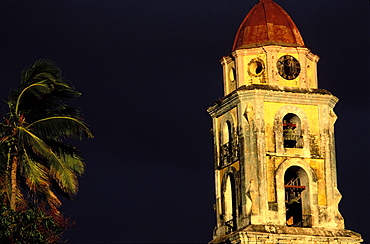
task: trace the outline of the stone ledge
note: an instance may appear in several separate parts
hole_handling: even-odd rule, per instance
[[[267,233],[277,234],[300,235],[318,236],[333,237],[356,237],[361,238],[360,234],[350,230],[344,229],[339,229],[319,228],[315,227],[311,228],[293,227],[284,226],[270,225],[249,225],[240,231],[254,232]]]
[[[310,228],[292,227],[272,225],[249,225],[244,228],[223,236],[217,237],[208,244],[225,243],[247,243],[255,241],[259,243],[302,243],[313,244],[318,242],[333,243],[360,243],[363,241],[360,234],[350,230],[342,229],[317,228]]]
[[[236,91],[243,90],[266,90],[279,91],[297,93],[303,93],[316,94],[331,95],[331,93],[325,89],[304,88],[296,87],[288,87],[284,86],[284,87],[270,85],[252,84],[247,86],[245,85],[244,85],[238,88]]]
[[[236,94],[241,91],[259,90],[272,91],[276,91],[293,93],[308,94],[328,95],[332,95],[330,92],[324,89],[303,88],[295,87],[284,87],[268,85],[254,84],[252,84],[247,86],[243,85],[238,88],[225,96],[217,100],[208,110],[211,110],[212,107],[221,105],[225,100],[228,100],[228,98],[232,97]]]

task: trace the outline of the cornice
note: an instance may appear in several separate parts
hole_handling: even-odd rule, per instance
[[[240,102],[238,93],[234,91],[228,95],[216,101],[213,106],[209,107],[207,110],[207,111],[211,116],[212,117],[218,117],[223,114],[227,112],[233,107],[234,107]]]
[[[218,100],[217,100],[215,104],[207,109],[208,113],[213,117],[217,117],[227,112],[233,107],[237,106],[238,103],[243,100],[261,100],[265,102],[271,102],[306,105],[326,105],[333,108],[339,99],[333,95],[328,91],[324,89],[301,88],[287,87],[282,87],[267,85],[260,85],[254,84],[252,85],[239,87],[238,89]]]

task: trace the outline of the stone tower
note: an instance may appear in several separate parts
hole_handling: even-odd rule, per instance
[[[278,5],[271,0],[260,0],[243,20],[237,32],[231,53],[221,59],[223,71],[224,97],[207,110],[213,119],[213,128],[215,159],[215,182],[216,200],[215,209],[217,222],[211,243],[358,243],[362,241],[360,234],[344,229],[344,220],[338,210],[341,195],[337,188],[334,127],[337,117],[333,110],[338,99],[325,89],[318,89],[317,72],[317,64],[319,57],[306,48],[299,31],[289,15]]]

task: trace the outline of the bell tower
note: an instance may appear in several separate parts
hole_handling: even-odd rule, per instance
[[[237,32],[231,53],[220,60],[223,70],[224,97],[207,110],[212,117],[215,155],[215,186],[216,200],[215,209],[217,222],[211,243],[362,243],[361,235],[344,228],[344,221],[338,209],[341,195],[337,188],[334,127],[337,117],[333,110],[338,99],[325,89],[318,89],[317,70],[318,56],[314,54],[306,47],[298,29],[288,14],[277,4],[270,0],[259,0],[242,22]]]

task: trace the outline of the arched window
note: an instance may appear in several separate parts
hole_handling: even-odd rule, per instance
[[[236,79],[236,72],[235,68],[231,68],[229,71],[229,78],[231,82],[234,82]]]
[[[284,177],[285,198],[286,212],[286,225],[288,226],[311,227],[310,203],[308,185],[308,177],[306,172],[300,167],[296,166],[292,166],[286,170]]]
[[[235,184],[235,180],[232,174],[228,174],[226,181],[226,185],[224,189],[224,216],[225,226],[227,226],[228,232],[230,232],[236,230],[236,201]]]
[[[298,116],[292,113],[289,113],[284,116],[283,121],[283,131],[284,147],[287,148],[302,148],[303,146],[301,123],[301,122]]]
[[[222,138],[221,152],[222,164],[225,165],[231,162],[232,160],[232,126],[230,121],[225,121],[227,122],[223,125]]]

